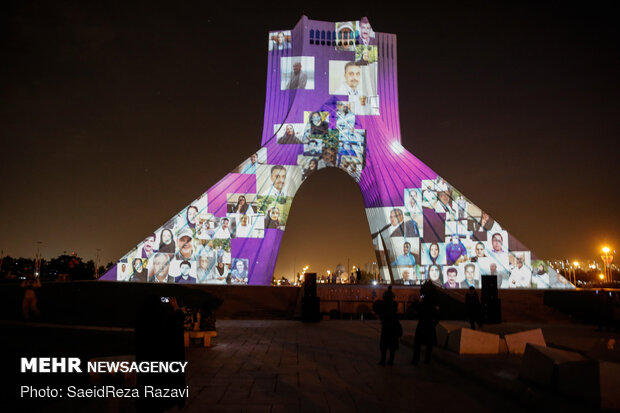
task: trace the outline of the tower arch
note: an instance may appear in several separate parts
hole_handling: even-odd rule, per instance
[[[340,167],[359,184],[382,279],[391,283],[419,284],[428,279],[449,288],[479,286],[483,276],[496,275],[499,288],[565,288],[571,285],[543,261],[539,259],[503,227],[435,172],[402,146],[398,106],[397,63],[397,43],[395,34],[375,32],[367,19],[341,22],[316,21],[303,16],[293,29],[273,31],[268,34],[268,63],[264,120],[260,146],[246,160],[146,238],[123,257],[101,279],[121,281],[217,283],[266,285],[270,283],[293,199],[301,184],[319,169]]]

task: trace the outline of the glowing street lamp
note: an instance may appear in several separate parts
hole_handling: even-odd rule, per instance
[[[574,261],[572,266],[573,274],[573,283],[575,284],[577,283],[576,276],[576,268],[579,268],[579,263],[578,261]]]
[[[605,246],[601,249],[604,254],[601,258],[603,261],[605,268],[605,276],[607,277],[607,281],[611,281],[611,270],[610,265],[613,260],[613,256],[614,255],[610,254],[611,250],[608,246]]]

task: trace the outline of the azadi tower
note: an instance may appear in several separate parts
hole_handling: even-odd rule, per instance
[[[368,20],[337,22],[316,21],[303,16],[294,29],[271,32],[268,36],[268,64],[265,108],[261,147],[245,161],[143,240],[100,279],[122,281],[266,285],[270,283],[294,196],[303,182],[319,169],[330,167],[343,169],[358,183],[362,193],[380,274],[384,281],[397,284],[418,284],[429,279],[448,288],[466,288],[471,285],[480,286],[483,277],[496,274],[499,288],[572,288],[569,283],[515,238],[501,225],[401,145],[398,103],[396,38],[394,34],[374,32]]]

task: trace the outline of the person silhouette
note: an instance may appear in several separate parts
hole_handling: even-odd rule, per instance
[[[413,358],[411,363],[416,366],[420,360],[421,347],[423,344],[426,346],[425,359],[426,364],[430,363],[432,352],[432,348],[437,342],[436,330],[435,329],[439,319],[439,308],[436,303],[436,292],[434,284],[428,279],[420,289],[421,299],[418,303],[416,308],[419,318],[415,333]]]
[[[402,328],[397,316],[397,304],[395,299],[391,284],[383,295],[383,299],[379,309],[379,314],[381,321],[380,349],[381,353],[381,359],[379,364],[383,366],[386,364],[386,356],[389,349],[389,359],[387,362],[388,365],[393,365],[396,350],[399,348],[399,339],[402,334]]]
[[[478,295],[474,286],[470,286],[465,301],[469,320],[470,324],[472,330],[475,330],[475,324],[477,323],[480,329],[482,327],[482,323],[480,321],[480,303]]]

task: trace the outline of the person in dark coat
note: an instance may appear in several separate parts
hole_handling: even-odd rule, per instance
[[[177,304],[176,298],[170,296],[169,303],[162,302],[160,297],[151,295],[147,296],[136,321],[135,335],[136,339],[136,362],[161,361],[165,362],[178,361],[185,362],[184,331],[184,314]],[[185,373],[138,373],[137,382],[137,387],[144,395],[144,386],[150,386],[157,388],[178,389],[182,391],[185,387]],[[182,397],[174,398],[139,397],[136,406],[138,412],[162,412],[176,406],[183,409],[186,400]]]
[[[470,286],[465,301],[468,317],[470,324],[472,330],[475,330],[475,324],[477,323],[480,329],[482,327],[482,323],[480,321],[480,302],[476,290],[474,286]]]
[[[433,283],[428,279],[421,288],[421,299],[417,306],[417,311],[419,319],[415,333],[414,344],[414,351],[412,364],[417,365],[420,359],[421,347],[424,343],[426,347],[425,360],[426,364],[430,363],[432,352],[432,348],[437,342],[437,337],[435,329],[439,319],[439,308],[436,303],[436,292]]]
[[[382,328],[381,329],[380,343],[381,359],[379,364],[383,366],[386,364],[386,358],[387,352],[389,349],[389,359],[387,362],[388,365],[393,365],[396,350],[399,348],[399,339],[402,335],[402,328],[397,316],[397,304],[392,290],[392,286],[388,286],[388,290],[383,295],[383,299],[381,304],[379,307],[379,314],[381,321]]]

